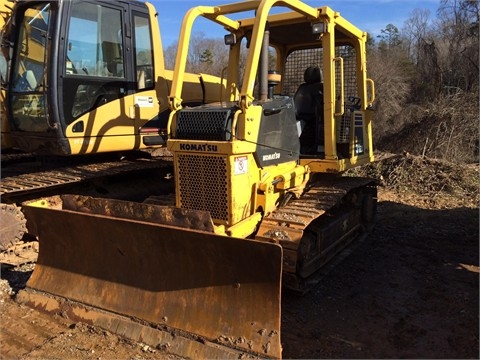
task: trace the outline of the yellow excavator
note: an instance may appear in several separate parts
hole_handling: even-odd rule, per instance
[[[341,176],[346,169],[373,162],[372,129],[372,104],[374,100],[374,82],[367,77],[366,45],[367,35],[327,6],[315,8],[297,0],[261,0],[192,8],[184,17],[169,98],[170,108],[167,146],[174,156],[175,197],[152,197],[141,203],[76,196],[50,197],[24,205],[29,231],[39,236],[40,252],[37,264],[25,290],[18,293],[17,300],[30,306],[93,324],[168,352],[191,358],[282,358],[281,317],[281,289],[307,292],[318,271],[350,243],[365,234],[374,222],[376,206],[376,185],[371,179]],[[192,26],[198,18],[209,20],[226,31],[224,41],[229,53],[229,62],[224,72],[227,98],[223,101],[199,106],[183,106],[182,91]]]
[[[121,1],[41,1],[29,0],[15,3],[10,24],[3,37],[3,53],[9,64],[6,87],[7,124],[2,118],[2,137],[12,142],[14,146],[22,151],[45,155],[73,155],[133,150],[165,144],[166,123],[168,116],[168,96],[173,71],[165,69],[163,51],[156,9],[150,4],[131,0]],[[218,100],[220,89],[219,78],[206,75],[187,74],[183,97],[186,104],[197,104]]]
[[[8,134],[9,124],[6,116],[5,99],[5,92],[2,86],[0,89],[0,120],[1,136],[0,141],[1,149],[7,149],[13,147],[9,137],[3,134]],[[3,35],[9,21],[11,12],[14,4],[13,0],[0,0],[0,40],[3,49]],[[0,51],[0,85],[3,84],[6,79],[7,67],[7,62],[4,55],[2,51]]]
[[[0,0],[1,55],[0,60],[1,85],[0,106],[2,156],[2,179],[0,189],[0,262],[15,265],[34,260],[37,252],[21,251],[23,256],[16,256],[20,249],[31,249],[30,243],[24,246],[25,220],[18,206],[21,199],[40,197],[46,193],[52,193],[52,187],[59,194],[74,183],[89,182],[115,173],[130,172],[153,166],[155,162],[134,164],[130,167],[118,161],[120,157],[141,149],[165,146],[169,111],[168,99],[173,71],[166,69],[156,9],[150,4],[137,1],[74,1]],[[220,78],[203,74],[186,74],[182,97],[185,105],[197,105],[219,100],[224,86]],[[70,167],[82,164],[82,169]]]

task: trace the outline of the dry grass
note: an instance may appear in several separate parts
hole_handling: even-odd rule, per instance
[[[397,153],[406,151],[412,154],[426,156],[430,158],[442,159],[457,163],[473,163],[479,161],[479,122],[478,93],[463,93],[459,92],[454,94],[440,97],[436,100],[421,107],[414,105],[407,106],[394,118],[384,124],[379,119],[375,125],[375,142],[378,150]]]
[[[472,165],[460,165],[445,161],[407,154],[399,155],[378,154],[378,160],[371,164],[347,171],[345,175],[350,176],[364,176],[377,179],[380,185],[402,197],[415,197],[422,206],[436,208],[446,208],[461,207],[478,208],[480,203],[480,183],[479,172],[480,168],[478,164]]]

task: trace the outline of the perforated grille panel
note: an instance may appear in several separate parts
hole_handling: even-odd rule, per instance
[[[222,141],[226,141],[230,140],[231,134],[230,136],[231,109],[197,109],[187,109],[181,110],[178,114],[176,132],[175,138],[180,139],[205,140]]]
[[[337,142],[340,143],[349,143],[350,139],[350,129],[352,122],[352,116],[350,110],[347,109],[342,116],[336,128],[336,132]]]
[[[213,219],[228,222],[228,197],[227,166],[227,158],[222,156],[201,155],[187,154],[179,154],[177,159],[179,167],[179,182],[180,206],[183,208],[209,211]]]
[[[298,88],[304,81],[304,71],[310,66],[318,66],[323,72],[323,49],[312,49],[300,50],[292,52],[287,58],[285,66],[284,95],[293,96]],[[344,58],[344,74],[345,82],[344,86],[345,94],[345,98],[352,96],[357,96],[356,56],[355,49],[351,46],[339,46],[335,48],[335,56]],[[337,71],[336,84],[340,84],[339,71]],[[339,86],[335,92],[340,93]]]
[[[317,66],[322,68],[323,49],[307,49],[292,52],[286,59],[285,70],[285,77],[284,82],[283,95],[294,96],[294,95],[298,88],[304,81],[304,71],[310,66]]]
[[[342,57],[344,65],[344,80],[345,102],[350,97],[358,95],[357,88],[356,63],[356,53],[354,48],[350,46],[341,46],[336,48],[336,57]],[[336,93],[340,95],[340,71],[336,71],[336,85],[337,83]]]
[[[357,79],[356,56],[355,49],[351,46],[337,46],[335,49],[335,57],[343,57],[344,85],[344,100],[345,104],[344,115],[338,120],[336,128],[337,143],[348,143],[350,140],[350,134],[352,122],[352,111],[354,110],[349,100],[350,97],[357,97]],[[285,66],[285,78],[284,95],[293,96],[298,88],[304,81],[304,71],[310,66],[319,66],[322,70],[323,60],[323,49],[306,49],[292,52],[288,57]],[[335,89],[337,96],[341,93],[340,84],[340,74],[339,63],[336,63],[335,79],[336,89]]]

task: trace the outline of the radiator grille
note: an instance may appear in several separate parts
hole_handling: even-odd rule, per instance
[[[178,112],[176,131],[175,138],[179,139],[198,140],[229,141],[231,137],[230,133],[231,123],[231,109],[185,109]]]
[[[211,215],[212,219],[228,222],[228,195],[227,168],[227,158],[222,156],[185,155],[179,153],[178,157],[179,173],[179,184],[180,206],[186,209],[192,209],[209,211]]]

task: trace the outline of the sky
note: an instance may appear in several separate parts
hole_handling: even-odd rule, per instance
[[[436,12],[440,4],[440,0],[327,0],[323,1],[315,0],[304,0],[304,2],[313,7],[328,6],[339,13],[343,17],[363,31],[367,31],[375,37],[380,34],[381,29],[385,29],[386,25],[391,24],[395,25],[398,29],[402,28],[405,21],[411,14],[414,9],[425,9],[430,11],[430,17],[432,21],[436,16]],[[190,8],[203,5],[208,6],[233,3],[239,0],[147,0],[155,6],[159,15],[159,21],[163,44],[165,48],[175,42],[179,35],[183,17]],[[224,33],[220,34],[213,32],[213,28],[218,32],[219,26],[210,28],[207,22],[195,21],[194,30],[203,32],[207,38],[223,38]],[[241,19],[246,16],[240,16]]]

